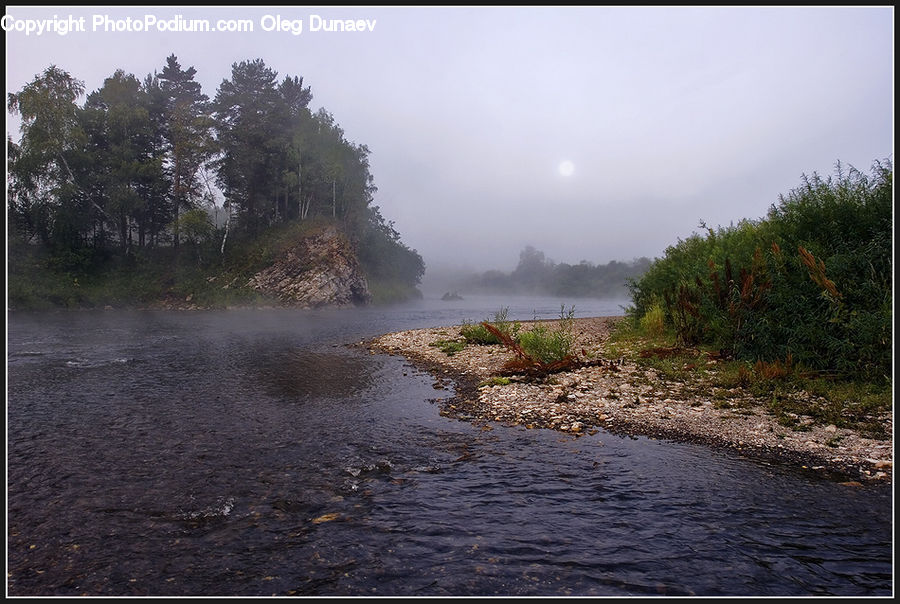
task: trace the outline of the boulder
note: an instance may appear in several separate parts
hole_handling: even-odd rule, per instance
[[[352,246],[346,236],[332,225],[315,234],[305,237],[289,248],[270,266],[255,274],[248,282],[248,286],[264,294],[278,298],[287,305],[304,308],[360,306],[370,303],[371,299],[367,281]]]

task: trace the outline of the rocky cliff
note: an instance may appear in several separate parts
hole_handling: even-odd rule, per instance
[[[277,297],[288,305],[306,308],[330,306],[342,307],[368,304],[371,300],[367,282],[354,251],[346,237],[332,225],[319,232],[306,237],[287,249],[272,265],[257,273],[248,281],[247,285],[269,296]]]

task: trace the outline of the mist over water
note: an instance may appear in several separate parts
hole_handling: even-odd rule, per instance
[[[7,314],[7,591],[11,596],[388,596],[820,596],[891,596],[894,587],[891,485],[848,487],[783,466],[693,445],[599,433],[581,436],[445,417],[440,410],[455,393],[402,358],[371,353],[353,344],[385,332],[489,319],[504,308],[510,320],[621,315],[629,301],[617,298],[474,295],[474,291],[602,291],[582,277],[529,287],[497,279],[471,291],[458,284],[483,271],[513,272],[527,245],[559,263],[609,263],[661,256],[673,244],[707,228],[758,220],[810,174],[831,175],[837,161],[863,170],[894,149],[894,7],[632,7],[180,6],[12,6],[5,18],[8,109],[8,229],[34,241],[49,237],[61,266],[89,257],[82,242],[124,243],[123,227],[152,253],[158,229],[183,218],[181,203],[208,205],[216,226],[230,225],[229,250],[241,240],[241,227],[326,217],[350,224],[378,209],[374,233],[395,231],[426,263],[423,299],[388,308],[348,310],[106,311]],[[197,85],[195,109],[165,126],[152,80],[170,63]],[[161,166],[199,166],[196,151],[229,146],[230,161],[209,163],[193,184]],[[62,70],[52,80],[71,86],[52,103],[22,92],[52,65]],[[29,96],[64,136],[48,137],[43,118],[26,141]],[[86,195],[69,193],[43,205],[44,191],[104,191],[85,215]],[[16,274],[29,301],[40,281],[26,262]],[[260,119],[235,129],[228,106]],[[227,26],[201,33],[185,25],[201,21]],[[171,192],[189,189],[198,193],[171,205]],[[265,94],[218,95],[230,78],[235,90]],[[235,78],[235,67],[257,61],[260,67]],[[421,265],[372,258],[393,269]],[[203,259],[223,257],[220,238]],[[72,88],[86,92],[61,109]],[[109,23],[90,31],[74,23]],[[459,288],[462,300],[440,300]],[[201,127],[217,120],[217,135]]]
[[[600,433],[579,438],[547,430],[460,421],[440,415],[441,402],[454,395],[400,357],[377,355],[348,345],[385,332],[483,319],[506,306],[512,319],[555,318],[562,304],[575,304],[577,316],[620,314],[616,302],[543,298],[473,297],[446,303],[429,296],[407,305],[351,311],[242,310],[183,312],[126,312],[10,313],[8,344],[8,589],[10,595],[693,595],[890,595],[892,586],[891,487],[850,488],[782,466],[754,461],[699,446]]]

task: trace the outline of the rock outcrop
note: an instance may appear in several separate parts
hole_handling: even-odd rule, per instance
[[[303,238],[290,248],[270,266],[254,275],[248,282],[248,286],[266,295],[278,298],[287,305],[305,308],[358,306],[368,304],[371,300],[367,282],[350,242],[337,228],[330,226],[319,233]]]

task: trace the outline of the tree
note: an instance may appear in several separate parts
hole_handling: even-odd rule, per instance
[[[303,87],[303,77],[287,76],[280,84],[278,90],[281,102],[278,107],[279,114],[276,119],[283,125],[280,129],[283,147],[283,152],[280,157],[281,167],[280,191],[283,195],[284,203],[279,205],[279,191],[275,191],[276,205],[275,209],[276,219],[293,217],[296,207],[296,216],[302,220],[307,217],[309,210],[309,198],[303,197],[303,169],[304,153],[308,153],[308,149],[311,129],[311,116],[308,105],[312,98],[310,87]],[[292,204],[291,196],[297,198]]]
[[[539,290],[542,284],[546,282],[553,269],[553,262],[546,259],[544,253],[529,245],[520,254],[520,259],[518,264],[511,276],[513,281],[519,285],[524,291],[533,293]]]
[[[79,211],[74,207],[85,200],[70,166],[70,161],[85,137],[79,125],[77,99],[84,94],[84,84],[52,64],[20,91],[8,95],[8,110],[22,118],[20,142],[7,144],[11,151],[8,165],[11,197],[8,212],[18,231],[27,239],[37,235],[43,242],[80,245]]]
[[[362,233],[359,254],[360,261],[369,276],[382,281],[400,283],[414,288],[419,282],[425,271],[425,265],[421,256],[414,250],[403,244],[393,222],[386,221],[381,214],[378,206],[369,206],[367,210],[368,218]]]
[[[232,64],[232,78],[221,83],[213,104],[215,112],[215,128],[221,154],[217,161],[218,181],[228,202],[235,208],[238,219],[252,235],[268,224],[273,212],[269,205],[273,199],[267,195],[280,180],[278,156],[283,149],[279,125],[275,117],[281,101],[275,82],[278,73],[266,67],[261,59]]]
[[[209,214],[203,208],[196,208],[187,211],[181,214],[178,219],[178,230],[183,233],[189,245],[195,248],[197,255],[198,263],[202,263],[201,246],[210,239],[214,231],[214,228],[210,220]]]
[[[174,54],[168,57],[166,65],[158,76],[158,85],[163,106],[163,130],[166,143],[166,167],[170,181],[170,193],[174,215],[174,242],[177,247],[179,241],[178,216],[182,210],[192,209],[203,195],[203,187],[198,175],[202,166],[212,155],[212,121],[208,96],[202,93],[201,85],[193,79],[197,71],[192,67],[183,70]]]
[[[103,88],[89,95],[82,113],[82,123],[87,135],[86,153],[90,169],[82,179],[88,183],[91,197],[105,208],[106,218],[116,235],[121,249],[127,251],[133,244],[134,230],[139,232],[139,245],[145,244],[144,235],[147,230],[148,206],[158,203],[165,188],[160,149],[154,142],[158,137],[158,132],[150,113],[150,97],[140,81],[133,75],[118,69],[113,75],[105,80]]]
[[[8,211],[12,230],[26,240],[37,238],[64,253],[83,247],[126,254],[134,247],[154,246],[163,241],[170,228],[176,248],[183,236],[198,251],[212,233],[203,203],[213,199],[210,172],[222,191],[227,216],[221,250],[231,232],[254,239],[275,223],[315,216],[339,224],[372,272],[395,284],[415,286],[425,269],[420,255],[403,245],[397,232],[372,205],[376,189],[370,172],[368,147],[348,141],[342,128],[327,110],[309,111],[312,93],[299,76],[281,78],[260,59],[232,64],[231,78],[222,81],[212,102],[203,94],[194,67],[184,69],[171,54],[160,72],[147,75],[143,81],[119,69],[79,107],[75,101],[84,94],[84,85],[53,65],[18,93],[9,95],[9,110],[23,116],[22,137],[18,143],[8,139]],[[89,255],[69,254],[87,259]]]

